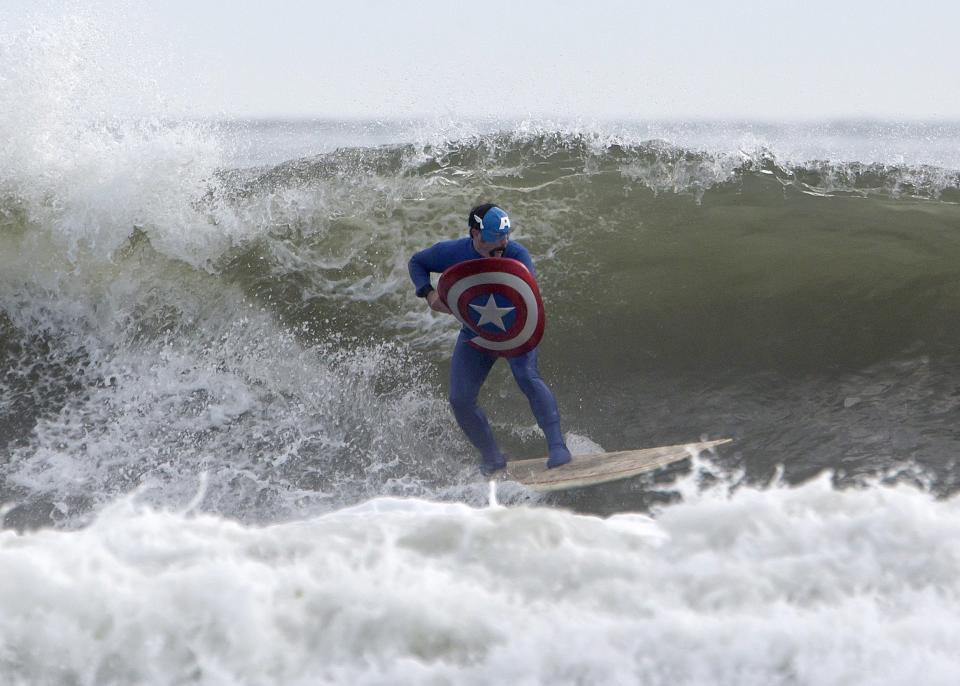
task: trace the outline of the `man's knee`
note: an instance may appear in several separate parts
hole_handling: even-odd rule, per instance
[[[475,407],[477,403],[477,394],[459,393],[451,393],[448,399],[452,409],[456,412],[468,411]]]
[[[514,379],[522,391],[528,396],[532,393],[536,393],[540,391],[540,387],[544,384],[535,367],[525,366],[514,368]]]

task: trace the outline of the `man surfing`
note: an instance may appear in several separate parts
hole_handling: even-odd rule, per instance
[[[512,229],[508,214],[498,206],[489,203],[474,207],[468,215],[469,237],[440,242],[413,255],[409,262],[409,272],[418,297],[424,297],[433,311],[452,314],[450,309],[431,284],[430,273],[441,273],[461,262],[492,257],[501,257],[516,260],[523,264],[535,280],[536,275],[530,254],[525,247],[509,238]],[[455,346],[451,363],[449,400],[458,423],[469,440],[482,453],[481,472],[487,477],[506,467],[506,459],[496,443],[486,416],[477,403],[478,394],[498,356],[470,344],[476,333],[464,326],[461,330]],[[537,365],[537,352],[535,348],[507,359],[516,382],[527,398],[547,442],[549,456],[547,462],[549,468],[561,466],[572,459],[563,439],[558,408],[554,395],[540,376]]]

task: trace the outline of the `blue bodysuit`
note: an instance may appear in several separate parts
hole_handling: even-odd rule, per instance
[[[454,350],[450,376],[450,403],[458,423],[470,441],[481,453],[483,460],[481,471],[488,474],[505,466],[505,459],[496,443],[486,416],[477,403],[478,393],[498,356],[478,350],[467,343],[474,334],[464,327],[461,331]],[[548,466],[554,466],[569,461],[569,452],[564,444],[557,404],[554,396],[539,374],[537,366],[537,350],[533,349],[523,355],[507,358],[516,382],[527,397],[538,424],[545,435],[550,455]],[[409,262],[409,272],[419,297],[425,297],[431,289],[430,273],[441,273],[453,265],[465,261],[484,257],[475,250],[471,237],[467,237],[438,243],[413,255]],[[521,244],[511,241],[506,246],[503,256],[521,261],[536,278],[536,273],[529,252]]]

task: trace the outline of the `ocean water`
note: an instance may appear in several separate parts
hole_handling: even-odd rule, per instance
[[[958,470],[960,381],[960,124],[947,122],[343,121],[209,121],[111,116],[111,82],[83,58],[88,42],[37,31],[4,42],[0,57],[0,586],[0,682],[14,684],[237,684],[394,683],[905,684],[955,684],[960,675]],[[482,200],[502,203],[536,262],[548,318],[540,369],[557,395],[571,447],[577,452],[626,449],[730,436],[736,441],[721,452],[619,484],[543,497],[506,483],[492,497],[446,405],[446,377],[457,326],[415,298],[405,269],[411,253],[436,241],[464,235],[466,210]],[[482,401],[506,452],[519,459],[543,454],[542,438],[505,365],[497,365],[485,387]]]

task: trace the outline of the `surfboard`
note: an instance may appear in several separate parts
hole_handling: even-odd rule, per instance
[[[546,468],[546,458],[508,461],[505,479],[516,481],[536,491],[545,492],[572,489],[601,484],[629,478],[688,458],[701,452],[733,441],[727,438],[716,440],[643,449],[582,455],[574,455],[571,461],[565,465],[551,469]]]

